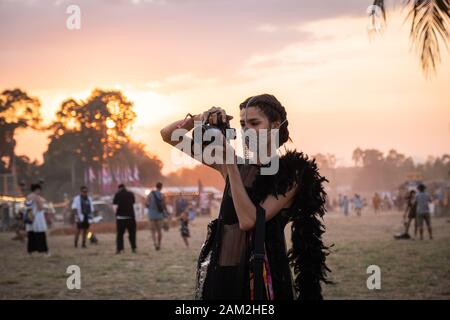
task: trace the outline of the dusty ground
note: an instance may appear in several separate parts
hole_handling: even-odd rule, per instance
[[[12,233],[0,233],[0,299],[7,299],[167,299],[192,299],[196,260],[205,235],[207,218],[198,218],[191,228],[191,248],[185,248],[177,228],[173,228],[164,234],[162,251],[157,252],[152,248],[149,230],[138,231],[138,254],[132,254],[126,241],[126,254],[115,256],[114,234],[99,234],[100,243],[87,249],[74,249],[72,235],[49,236],[49,246],[52,253],[51,257],[38,256],[28,257],[25,252],[25,243],[10,240]],[[329,267],[334,271],[330,275],[335,284],[323,286],[325,299],[450,299],[450,218],[433,218],[435,240],[394,240],[392,236],[401,230],[400,213],[385,213],[378,216],[368,212],[360,218],[353,216],[345,218],[337,214],[329,214],[325,221],[327,226],[326,243],[334,243],[333,253],[328,260]],[[74,264],[81,268],[81,290],[68,290],[66,284],[66,267]],[[366,284],[368,266],[373,264],[381,267],[381,290],[368,290]]]

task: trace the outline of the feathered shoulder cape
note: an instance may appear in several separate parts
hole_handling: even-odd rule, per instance
[[[290,264],[294,272],[294,286],[298,299],[322,299],[321,282],[329,283],[326,277],[328,269],[325,261],[328,254],[328,248],[322,243],[322,235],[325,230],[322,220],[325,210],[326,195],[323,184],[328,181],[325,177],[321,176],[314,159],[310,159],[304,153],[291,150],[279,158],[279,171],[274,175],[258,175],[253,184],[253,193],[252,198],[259,202],[263,200],[269,195],[277,197],[284,194],[293,187],[297,185],[297,190],[290,208],[279,213],[284,225],[291,221],[291,247],[287,253]]]

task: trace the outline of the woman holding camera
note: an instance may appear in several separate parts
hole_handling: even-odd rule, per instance
[[[208,234],[198,259],[196,294],[196,299],[247,299],[262,300],[285,299],[322,299],[320,281],[327,281],[325,259],[327,249],[323,244],[321,238],[324,228],[319,218],[325,213],[324,205],[326,196],[321,183],[327,180],[319,175],[315,162],[302,153],[288,150],[282,155],[270,153],[273,137],[272,130],[279,130],[279,140],[277,145],[281,146],[290,139],[286,110],[273,95],[264,94],[247,98],[240,106],[240,123],[243,130],[254,130],[257,134],[257,139],[261,139],[262,132],[267,142],[267,153],[271,160],[278,156],[279,166],[275,174],[269,175],[261,174],[262,169],[268,165],[261,162],[259,146],[255,151],[257,155],[255,163],[250,164],[237,157],[229,144],[225,142],[224,151],[232,152],[234,161],[221,164],[204,161],[205,164],[218,171],[225,180],[225,187],[218,218],[208,224]],[[161,130],[161,135],[164,141],[174,146],[180,147],[180,140],[172,141],[172,133],[179,127],[190,131],[194,126],[194,121],[203,121],[205,130],[209,127],[227,128],[231,117],[221,108],[213,107],[205,112],[170,124]],[[291,221],[292,238],[292,248],[288,251],[286,247],[284,228]],[[185,135],[183,145],[194,145],[194,141]],[[191,156],[195,156],[192,150],[183,150]],[[289,266],[293,267],[295,277],[293,280]]]

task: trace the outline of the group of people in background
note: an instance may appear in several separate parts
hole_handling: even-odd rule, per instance
[[[30,192],[25,199],[24,207],[20,212],[21,228],[26,229],[27,251],[30,256],[35,252],[43,253],[47,256],[51,256],[47,241],[48,219],[45,213],[44,205],[46,201],[42,196],[42,184],[31,184]],[[124,253],[124,236],[127,231],[132,253],[137,253],[137,245],[136,240],[137,226],[134,207],[136,201],[133,193],[127,189],[124,184],[120,184],[112,202],[115,213],[116,223],[116,254]],[[91,240],[96,239],[95,235],[90,231],[91,224],[96,221],[94,217],[95,210],[93,201],[87,186],[82,186],[78,195],[74,197],[70,207],[73,222],[75,226],[74,247],[78,248],[81,241],[81,249],[87,248],[88,233]],[[148,194],[145,205],[147,209],[152,241],[156,251],[161,250],[163,231],[169,229],[168,220],[169,216],[162,188],[162,183],[158,182],[155,189]],[[189,246],[188,238],[190,237],[189,222],[195,218],[194,204],[188,201],[180,195],[176,203],[176,210],[175,215],[179,222],[181,236],[185,246]]]
[[[423,183],[418,186],[418,192],[411,190],[408,196],[406,209],[403,216],[405,229],[403,234],[395,236],[395,238],[400,239],[410,239],[409,230],[412,222],[414,221],[414,238],[416,238],[419,232],[420,240],[423,240],[424,227],[423,226],[425,221],[428,231],[429,239],[433,239],[431,223],[430,203],[432,203],[433,199],[430,194],[426,191],[426,187]]]
[[[401,196],[397,196],[390,193],[385,193],[383,197],[377,192],[375,192],[372,198],[372,206],[375,213],[378,213],[382,211],[389,211],[393,209],[394,208],[401,210],[401,209],[403,205],[403,199]]]
[[[397,193],[387,192],[375,192],[372,197],[370,203],[359,194],[355,194],[351,197],[339,194],[338,197],[328,204],[327,208],[331,211],[335,211],[336,210],[346,216],[353,212],[358,216],[361,216],[363,209],[371,207],[373,213],[377,214],[384,211],[396,210],[402,212],[409,209],[410,205],[411,194],[410,193],[406,196],[407,191]],[[442,215],[449,211],[449,198],[448,194],[439,189],[429,195],[432,199],[428,206],[431,215]],[[422,182],[420,185],[424,185]]]
[[[361,198],[360,194],[356,194],[351,198],[350,199],[347,195],[341,196],[343,195],[339,194],[337,204],[339,208],[339,211],[343,213],[345,215],[343,216],[348,216],[351,208],[352,209],[353,209],[357,215],[357,216],[361,216],[363,208],[367,205],[366,200]]]
[[[49,223],[48,218],[45,213],[44,205],[46,201],[42,196],[42,183],[31,184],[31,193],[26,196],[25,208],[21,216],[22,227],[26,231],[27,245],[27,251],[30,255],[37,251],[50,256],[46,235]],[[416,190],[411,190],[405,199],[404,220],[404,233],[394,236],[398,239],[410,239],[409,230],[414,221],[414,238],[418,235],[423,239],[424,223],[426,225],[429,237],[432,240],[431,213],[430,207],[433,203],[437,203],[435,210],[439,215],[439,208],[448,206],[448,199],[441,198],[439,192],[432,196],[427,192],[424,184],[420,184]],[[136,201],[133,193],[128,190],[124,184],[120,184],[112,202],[114,208],[116,221],[116,254],[124,253],[124,236],[127,231],[132,253],[136,253],[137,247],[136,239],[137,227],[134,206]],[[74,197],[71,206],[73,220],[76,227],[74,239],[74,248],[78,247],[81,239],[81,248],[87,248],[87,239],[89,233],[91,242],[95,243],[96,237],[93,233],[89,231],[95,212],[93,201],[86,186],[82,186],[78,195]],[[145,204],[147,209],[152,242],[156,251],[160,250],[164,231],[169,229],[168,222],[169,215],[162,190],[163,184],[158,182],[155,189],[148,194]],[[179,223],[180,234],[185,245],[189,248],[189,241],[190,235],[189,224],[196,216],[195,203],[187,200],[181,194],[176,198],[174,214]],[[337,202],[333,201],[333,206],[338,206],[340,212],[347,217],[352,209],[358,217],[362,215],[362,211],[368,204],[366,199],[357,194],[350,198],[346,195],[339,194]],[[399,202],[400,196],[396,197],[374,193],[371,203],[375,213],[401,206]],[[20,237],[20,231],[17,227],[16,237]]]
[[[47,231],[51,223],[45,207],[46,201],[42,195],[42,190],[43,188],[42,183],[33,183],[30,188],[30,193],[25,197],[24,208],[15,217],[16,222],[14,227],[16,235],[12,240],[22,240],[27,239],[27,243],[26,247],[28,255],[31,256],[35,253],[41,253],[48,257],[51,256],[47,240]],[[25,231],[26,236],[22,233]]]
[[[439,196],[439,191],[433,196],[428,193],[425,185],[422,183],[417,186],[417,190],[411,190],[405,199],[405,206],[403,219],[404,221],[404,232],[394,237],[397,239],[410,239],[409,230],[413,221],[414,223],[414,239],[418,235],[423,241],[424,233],[424,223],[428,232],[429,238],[433,239],[431,221],[431,208],[435,209],[435,214],[439,215],[441,210],[438,209],[448,207],[448,199]],[[345,195],[343,196],[339,194],[337,203],[340,212],[347,216],[349,215],[350,207],[354,210],[357,216],[361,216],[362,210],[367,204],[366,199],[362,199],[360,195],[356,194],[350,199]],[[402,197],[389,197],[386,193],[383,198],[379,193],[375,193],[372,199],[372,206],[375,213],[378,213],[382,210],[390,210],[394,208],[402,208],[402,203],[398,200]]]
[[[124,184],[119,184],[117,193],[114,195],[113,202],[114,210],[116,214],[116,254],[120,254],[124,252],[124,236],[127,231],[132,253],[137,253],[136,233],[137,235],[137,226],[134,207],[136,201],[133,193],[127,189]],[[159,251],[161,247],[163,232],[169,228],[167,220],[169,215],[162,190],[163,184],[158,182],[155,189],[148,194],[145,205],[148,211],[148,216],[151,235],[152,240],[155,250]],[[73,215],[74,215],[77,229],[75,234],[74,245],[78,248],[79,237],[82,233],[82,248],[86,248],[86,239],[90,225],[90,220],[94,211],[92,198],[88,196],[88,189],[85,185],[80,188],[80,194],[74,198],[72,205]],[[186,203],[179,217],[181,236],[186,246],[189,246],[188,239],[190,237],[189,222],[193,217],[190,213],[193,208]]]

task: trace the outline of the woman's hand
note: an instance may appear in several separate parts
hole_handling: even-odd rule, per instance
[[[184,136],[175,139],[171,136],[176,130],[182,128],[187,132],[194,128],[196,122],[200,121],[208,123],[212,125],[218,125],[219,119],[223,123],[234,118],[232,116],[227,115],[224,109],[217,107],[213,107],[204,112],[196,115],[186,121],[186,118],[169,124],[160,130],[160,133],[163,141],[175,147],[181,147],[185,145],[192,145],[193,142],[191,138]],[[201,162],[206,165],[220,172],[225,179],[227,172],[225,166],[220,164]],[[180,148],[180,150],[184,152],[192,158],[197,159],[193,152],[193,148]],[[181,139],[185,139],[184,144],[180,144]]]
[[[230,120],[233,119],[233,116],[227,115],[225,110],[219,107],[211,107],[211,108],[204,112],[195,116],[194,119],[195,121],[199,121],[208,123],[212,125],[216,125],[220,122],[225,123]]]

